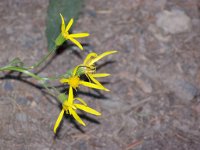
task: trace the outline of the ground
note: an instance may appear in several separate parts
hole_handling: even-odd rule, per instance
[[[200,17],[200,7],[199,0],[125,0],[85,0],[85,5],[73,32],[88,31],[92,36],[81,41],[88,44],[85,47],[85,52],[80,51],[75,47],[71,50],[67,50],[56,56],[40,74],[42,76],[58,75],[70,68],[82,62],[88,51],[94,51],[98,53],[114,49],[120,51],[116,54],[105,58],[99,65],[104,64],[98,71],[112,73],[111,77],[104,79],[105,85],[111,92],[98,92],[84,88],[79,94],[94,108],[103,113],[99,117],[84,115],[84,120],[88,126],[84,127],[80,126],[72,119],[65,117],[57,136],[53,134],[53,126],[61,109],[55,99],[43,93],[33,85],[38,83],[32,79],[25,79],[30,82],[21,81],[17,78],[13,79],[18,74],[13,74],[5,77],[6,72],[1,73],[0,87],[0,150],[60,150],[64,149],[71,150],[155,150],[198,150],[200,146],[200,52]],[[32,64],[47,53],[47,41],[45,35],[45,22],[48,0],[0,0],[0,52],[0,66],[4,65],[14,58],[19,57],[28,65]]]

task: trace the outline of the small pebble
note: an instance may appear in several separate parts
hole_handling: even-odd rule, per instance
[[[8,81],[6,81],[4,85],[4,89],[7,91],[13,91],[14,88],[12,82]]]
[[[26,122],[27,120],[27,115],[25,113],[21,112],[20,113],[16,113],[16,120],[23,122]]]
[[[157,16],[156,25],[161,28],[167,33],[175,34],[177,33],[181,33],[187,31],[191,28],[191,19],[186,15],[184,11],[176,9],[171,11],[166,10],[157,14]]]
[[[29,101],[29,100],[24,97],[20,97],[16,99],[17,104],[22,105],[27,105]]]
[[[185,80],[181,79],[179,79],[169,78],[169,79],[165,81],[165,82],[173,93],[178,97],[186,102],[188,102],[192,100],[197,94],[198,91],[196,86],[191,83]]]

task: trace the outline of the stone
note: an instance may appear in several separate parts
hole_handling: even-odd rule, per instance
[[[16,102],[20,105],[27,105],[29,101],[29,100],[24,97],[20,97],[16,99]]]
[[[78,143],[77,144],[79,150],[84,150],[88,149],[87,146],[86,142],[82,141],[81,141]]]
[[[156,25],[161,28],[167,33],[175,34],[184,32],[190,30],[191,26],[191,19],[186,15],[184,11],[175,9],[170,11],[165,10],[161,12],[156,15],[157,16]]]
[[[112,112],[113,111],[118,111],[122,109],[122,107],[123,105],[123,108],[127,108],[123,103],[123,102],[116,100],[110,101],[112,100],[104,100],[106,101],[101,101],[101,105],[106,109],[107,109],[107,110]]]
[[[27,120],[27,115],[25,113],[21,112],[20,112],[16,114],[16,120],[23,122],[26,122]]]
[[[157,25],[150,24],[148,27],[148,29],[151,33],[152,32],[156,39],[157,39],[162,42],[169,42],[171,38],[171,36],[169,35],[164,35],[160,32],[159,27],[155,26]]]
[[[4,85],[4,89],[7,91],[13,91],[14,88],[12,83],[10,81],[6,81]]]
[[[170,78],[164,81],[164,83],[168,86],[171,91],[172,92],[179,98],[185,101],[185,102],[189,102],[190,101],[196,96],[198,91],[196,86],[191,83],[190,82],[183,79],[175,78]]]
[[[34,108],[35,106],[36,108],[37,104],[35,101],[32,101],[30,105],[30,107]]]

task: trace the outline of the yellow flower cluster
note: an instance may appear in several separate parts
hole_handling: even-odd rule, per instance
[[[73,90],[77,90],[78,89],[80,85],[100,90],[109,91],[109,90],[102,85],[96,78],[106,77],[110,75],[111,74],[103,73],[96,73],[96,68],[95,63],[104,57],[108,55],[116,53],[118,51],[112,50],[113,51],[108,51],[103,53],[99,55],[93,52],[88,54],[82,64],[79,65],[74,68],[70,77],[66,78],[61,78],[60,81],[63,84],[67,84],[69,85],[69,89],[68,98],[62,102],[62,109],[54,126],[54,132],[55,134],[65,113],[73,116],[75,120],[81,124],[81,125],[85,126],[85,124],[82,120],[78,115],[76,111],[78,109],[97,116],[101,115],[101,113],[89,107],[86,102],[82,99],[78,97],[76,97],[75,99]],[[84,49],[83,48],[80,43],[76,40],[73,38],[80,38],[85,37],[90,35],[88,33],[84,33],[70,34],[68,32],[70,28],[73,23],[73,19],[70,20],[66,28],[63,16],[61,15],[62,24],[61,25],[61,32],[62,38],[66,39],[64,40],[69,40],[76,44],[82,51]],[[87,78],[87,80],[83,80],[80,76],[85,75]],[[81,75],[79,72],[81,69]],[[75,101],[79,101],[76,104]]]

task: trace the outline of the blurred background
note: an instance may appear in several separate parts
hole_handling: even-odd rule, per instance
[[[85,51],[80,51],[74,46],[55,56],[54,58],[40,75],[45,76],[58,75],[82,62],[88,52],[93,51],[100,54],[108,50],[117,50],[120,52],[108,57],[99,63],[99,71],[109,73],[113,76],[103,79],[105,86],[112,92],[99,92],[83,87],[78,94],[94,108],[103,114],[99,117],[84,115],[83,119],[87,126],[83,128],[68,118],[64,118],[59,133],[55,138],[53,131],[54,124],[60,111],[56,100],[43,93],[31,83],[38,85],[33,79],[29,79],[30,83],[20,80],[15,76],[9,76],[5,78],[6,72],[0,74],[0,150],[58,150],[62,149],[73,150],[173,150],[198,150],[200,146],[200,97],[199,93],[200,83],[200,4],[199,0],[100,0],[85,0],[78,19],[73,29],[73,33],[82,32],[89,32],[91,36],[81,40],[85,45]],[[47,47],[47,40],[45,35],[48,0],[0,0],[0,66],[4,65],[14,58],[19,57],[28,65],[32,64],[48,52]]]

